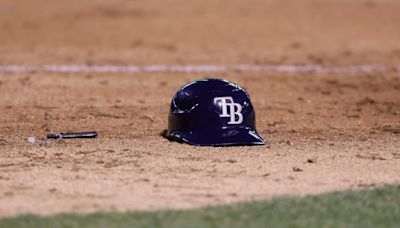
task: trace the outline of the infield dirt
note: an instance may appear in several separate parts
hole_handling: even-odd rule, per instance
[[[206,77],[202,74],[165,73],[111,74],[0,73],[0,217],[26,213],[52,214],[63,212],[88,212],[102,210],[152,210],[164,208],[186,208],[256,199],[266,199],[276,195],[304,195],[344,189],[369,187],[400,182],[400,73],[394,69],[400,61],[400,2],[394,0],[278,1],[146,1],[59,1],[41,0],[36,2],[14,1],[0,5],[0,64],[36,65],[45,64],[316,64],[330,65],[381,64],[389,67],[387,72],[366,74],[357,73],[339,74],[221,73],[212,76],[231,80],[245,87],[250,94],[256,111],[258,132],[269,142],[267,146],[214,148],[191,146],[168,141],[159,135],[166,129],[170,101],[177,89],[189,81]],[[97,130],[99,138],[84,140],[63,140],[47,145],[31,145],[25,139],[29,136],[44,137],[48,132]]]

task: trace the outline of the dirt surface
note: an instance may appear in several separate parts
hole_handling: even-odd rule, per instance
[[[369,187],[400,182],[400,74],[393,69],[383,73],[363,74],[323,74],[221,73],[214,76],[237,82],[249,91],[256,111],[258,132],[270,142],[267,146],[217,148],[195,147],[166,140],[159,135],[166,128],[170,100],[180,86],[192,80],[203,78],[204,74],[141,73],[137,74],[58,74],[44,73],[14,74],[0,73],[0,217],[29,213],[51,214],[63,212],[88,212],[102,210],[151,210],[163,208],[185,208],[266,198],[277,195],[304,195],[344,189]],[[42,0],[29,2],[24,1],[0,2],[0,64],[244,64],[322,64],[326,65],[379,64],[394,66],[400,62],[400,3],[396,0],[371,0],[237,1],[121,1],[69,1]],[[41,138],[50,132],[83,131],[98,130],[99,138],[83,140],[63,140],[49,145],[32,145],[25,139],[31,135]]]

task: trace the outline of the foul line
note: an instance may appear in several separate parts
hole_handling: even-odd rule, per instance
[[[362,65],[340,66],[308,65],[251,65],[242,64],[238,65],[149,65],[145,66],[133,65],[44,65],[40,66],[18,65],[0,65],[0,73],[32,73],[37,72],[42,73],[46,72],[53,73],[166,73],[170,72],[187,73],[239,72],[254,72],[277,73],[373,73],[386,72],[390,68],[383,65]],[[400,65],[394,67],[400,74]]]

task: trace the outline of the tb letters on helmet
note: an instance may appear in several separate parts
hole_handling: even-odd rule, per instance
[[[229,117],[230,119],[231,120],[227,123],[230,124],[241,124],[243,121],[243,116],[241,113],[242,110],[242,106],[238,103],[234,103],[234,101],[232,97],[214,97],[214,102],[216,105],[221,107],[222,113],[218,116],[223,117]]]

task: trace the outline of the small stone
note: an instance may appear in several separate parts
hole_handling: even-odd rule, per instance
[[[306,162],[311,163],[316,163],[316,159],[314,158],[310,158],[306,160],[308,161]]]
[[[292,168],[294,172],[301,172],[304,170],[298,167],[294,167]]]
[[[32,144],[35,144],[36,140],[36,138],[32,136],[31,136],[27,138],[27,141]]]

